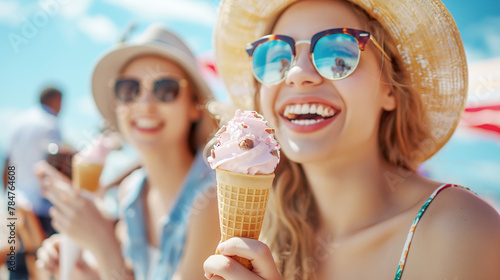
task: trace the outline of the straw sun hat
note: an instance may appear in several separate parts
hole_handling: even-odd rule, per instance
[[[459,121],[466,102],[467,90],[467,68],[465,54],[461,38],[454,20],[440,0],[349,0],[359,6],[380,22],[393,36],[404,65],[410,75],[412,85],[421,96],[429,121],[425,125],[430,129],[434,142],[424,150],[426,159],[432,156],[449,140]],[[251,73],[251,64],[245,50],[245,45],[267,34],[281,12],[297,0],[222,0],[219,9],[219,15],[215,33],[216,64],[225,83],[229,94],[237,106],[249,109],[253,108],[253,100],[256,82]]]
[[[203,104],[212,98],[211,92],[208,86],[198,71],[196,59],[187,46],[175,35],[167,30],[161,24],[153,24],[147,28],[141,36],[136,41],[121,43],[108,51],[99,59],[94,69],[92,80],[92,91],[95,102],[101,114],[111,129],[117,129],[117,124],[115,112],[115,106],[114,83],[120,70],[133,58],[144,55],[158,55],[166,58],[178,64],[186,73],[190,77],[190,81],[196,86],[194,93],[198,95],[199,102]]]

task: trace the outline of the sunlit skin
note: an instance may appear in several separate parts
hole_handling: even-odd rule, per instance
[[[191,165],[194,155],[190,152],[187,140],[191,123],[200,117],[200,113],[197,109],[189,87],[181,87],[180,92],[176,99],[171,102],[162,102],[156,99],[152,90],[153,82],[160,78],[168,78],[187,79],[187,76],[181,68],[174,63],[164,58],[155,56],[142,56],[134,59],[124,67],[119,78],[130,78],[137,79],[141,84],[141,90],[139,96],[133,102],[125,103],[117,101],[117,117],[119,128],[127,141],[141,152],[141,157],[144,165],[149,174],[148,178],[147,199],[149,211],[148,220],[148,235],[152,245],[159,246],[158,241],[161,223],[157,221],[168,212],[183,181]]]
[[[117,78],[134,79],[140,81],[141,89],[137,98],[127,103],[115,99],[116,113],[119,130],[129,144],[138,150],[141,165],[147,177],[141,189],[144,208],[143,219],[148,245],[161,251],[161,240],[170,236],[162,236],[165,218],[169,217],[194,161],[194,155],[189,146],[190,129],[193,123],[201,119],[201,111],[195,100],[187,74],[176,64],[160,56],[144,55],[132,59],[120,72]],[[122,256],[122,245],[130,241],[126,229],[125,221],[121,218],[116,226],[113,221],[109,221],[99,214],[92,201],[78,193],[68,185],[65,192],[72,196],[72,200],[61,200],[59,196],[62,191],[57,191],[58,196],[51,196],[51,202],[68,211],[52,212],[53,221],[63,221],[64,226],[56,228],[61,232],[72,232],[71,238],[76,236],[79,244],[85,244],[84,248],[89,249],[94,256],[98,265],[93,271],[100,274],[100,279],[109,279],[116,278],[116,271],[120,271],[121,279],[133,279],[124,277],[132,272],[132,265]],[[189,218],[188,233],[183,249],[182,258],[172,279],[197,279],[203,275],[202,264],[206,257],[211,254],[220,238],[219,234],[216,196],[208,192],[200,195],[193,205],[197,207],[198,212],[193,211]],[[175,100],[171,102],[158,101],[152,90],[153,83],[160,78],[186,79],[185,86],[181,86],[180,92]],[[54,246],[59,246],[57,239],[52,239],[39,251],[42,258],[41,264],[47,269],[55,269],[50,263],[58,263],[59,259],[58,253],[54,253]],[[124,198],[137,182],[127,177],[119,185],[119,203],[123,203]],[[40,179],[55,172],[46,164],[39,167]],[[78,274],[85,274],[85,279],[98,279],[79,268]]]
[[[392,110],[395,106],[395,101],[387,86],[381,83],[381,65],[382,61],[380,53],[375,47],[371,46],[361,53],[359,65],[352,75],[345,79],[337,81],[333,81],[323,78],[315,69],[309,56],[309,44],[299,44],[297,48],[297,58],[296,63],[290,70],[283,83],[276,85],[261,85],[260,101],[263,112],[270,125],[277,128],[277,136],[281,141],[282,148],[289,158],[300,163],[333,159],[343,163],[356,160],[360,158],[365,159],[367,154],[375,156],[378,150],[377,135],[379,118],[383,110]],[[296,40],[309,40],[315,33],[327,29],[341,27],[364,29],[362,25],[354,14],[347,9],[334,8],[335,16],[331,16],[331,10],[322,8],[316,11],[309,7],[310,13],[294,13],[295,9],[288,10],[278,21],[272,33],[291,36]],[[316,131],[305,133],[294,128],[288,120],[284,119],[283,114],[286,105],[309,103],[323,104],[325,108],[330,107],[336,111],[334,118],[328,125]],[[305,25],[294,25],[297,21],[310,23]],[[300,3],[295,6],[307,6]]]
[[[196,109],[196,105],[192,97],[189,86],[181,87],[179,96],[173,102],[161,102],[153,95],[152,88],[154,81],[160,78],[166,78],[187,79],[187,76],[181,68],[172,62],[160,57],[150,56],[143,56],[133,60],[121,71],[120,78],[132,78],[141,82],[141,91],[138,98],[134,102],[126,103],[118,101],[116,110],[119,128],[128,142],[138,149],[145,153],[154,152],[158,149],[167,149],[170,147],[176,147],[182,151],[188,151],[188,146],[187,139],[191,123],[197,120],[200,116],[200,111]],[[141,122],[147,122],[145,126],[140,126]]]
[[[424,203],[435,189],[442,184],[422,177],[385,161],[377,141],[381,112],[395,110],[397,103],[381,70],[384,56],[370,42],[361,55],[358,67],[349,77],[336,81],[326,79],[316,72],[309,55],[309,44],[297,44],[297,59],[282,83],[275,85],[260,84],[259,101],[261,110],[270,127],[274,127],[284,155],[301,165],[318,210],[319,227],[315,229],[312,267],[315,279],[394,279],[400,256],[411,224]],[[417,227],[402,279],[474,279],[476,274],[488,273],[494,280],[500,274],[491,261],[477,261],[473,256],[480,249],[492,259],[500,258],[498,251],[490,249],[491,242],[500,247],[500,220],[495,210],[470,192],[456,188],[447,188],[434,201]],[[271,33],[290,36],[296,40],[309,40],[314,33],[331,28],[351,28],[365,30],[356,13],[345,2],[328,0],[309,0],[293,3],[279,17]],[[253,240],[233,238],[221,244],[218,249],[226,256],[211,256],[204,264],[207,279],[281,279],[272,262],[272,258],[266,244]],[[294,124],[283,116],[287,105],[314,104],[336,111],[334,116],[316,124]],[[235,255],[251,259],[254,268],[252,272],[242,269],[228,257]],[[488,227],[488,231],[477,230]]]
[[[377,139],[380,115],[385,110],[393,110],[396,105],[395,100],[384,80],[381,70],[382,56],[376,48],[370,45],[362,52],[357,69],[347,78],[336,81],[325,79],[316,71],[309,56],[309,45],[297,45],[297,62],[290,70],[283,83],[276,85],[261,85],[260,104],[265,117],[275,129],[285,155],[294,161],[301,163],[317,200],[323,220],[322,238],[333,235],[348,239],[361,229],[381,222],[399,212],[407,210],[387,203],[397,194],[392,192],[381,174],[392,169],[383,159],[380,153]],[[363,30],[363,25],[349,7],[342,2],[328,1],[308,1],[297,3],[286,10],[278,20],[272,32],[290,36],[297,40],[310,39],[313,34],[326,29],[343,27]],[[335,115],[309,131],[293,124],[282,116],[286,105],[306,103],[320,104],[325,108],[333,108]],[[401,227],[401,242],[392,247],[382,247],[393,253],[387,266],[397,264],[399,251],[403,243],[405,227]],[[335,267],[338,276],[343,270],[337,266],[349,266],[349,257],[333,261],[330,257],[328,267]],[[394,234],[393,227],[390,231],[378,229],[371,233],[383,236]],[[362,250],[363,246],[356,245],[355,247],[342,247],[351,250]],[[344,208],[350,211],[341,214],[337,209]],[[364,240],[365,246],[374,241]],[[295,22],[308,22],[299,26]],[[405,218],[411,221],[411,214]],[[434,185],[427,190],[432,191]]]

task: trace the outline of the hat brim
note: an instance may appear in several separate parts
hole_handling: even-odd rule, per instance
[[[468,77],[465,53],[460,34],[453,18],[444,5],[438,0],[349,0],[366,11],[380,22],[393,36],[404,64],[404,68],[409,72],[412,85],[420,95],[428,118],[426,125],[430,131],[433,141],[421,149],[426,160],[434,154],[448,141],[458,124],[466,103]],[[216,64],[234,103],[240,108],[254,109],[255,81],[251,73],[251,65],[244,46],[269,32],[270,25],[281,12],[297,0],[254,1],[223,0],[220,5],[214,40]]]
[[[123,44],[111,50],[102,56],[95,67],[92,78],[92,91],[94,99],[98,109],[106,122],[107,127],[113,130],[118,130],[117,120],[115,112],[116,100],[114,94],[114,84],[119,72],[130,60],[136,57],[144,55],[157,55],[165,58],[179,65],[186,73],[190,77],[190,81],[195,84],[195,94],[197,94],[200,102],[204,103],[211,99],[211,92],[209,87],[199,73],[196,62],[193,59],[177,49],[163,44],[149,43],[144,44]]]

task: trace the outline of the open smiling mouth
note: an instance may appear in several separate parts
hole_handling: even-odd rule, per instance
[[[317,103],[308,103],[304,104],[290,104],[286,106],[284,111],[283,116],[291,122],[298,125],[310,125],[322,122],[329,119],[334,117],[338,112],[337,110],[330,106],[325,104]]]
[[[154,131],[158,130],[162,128],[164,124],[161,121],[153,119],[145,118],[139,118],[134,121],[133,124],[135,127],[136,128],[142,131]]]

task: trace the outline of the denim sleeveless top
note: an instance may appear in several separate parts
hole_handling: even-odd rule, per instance
[[[172,209],[164,219],[160,236],[159,248],[161,255],[157,264],[150,264],[148,249],[150,245],[148,244],[145,220],[145,207],[143,198],[144,194],[143,189],[146,179],[146,173],[144,169],[135,170],[130,176],[130,187],[120,205],[121,218],[126,222],[127,234],[129,239],[128,243],[123,245],[123,255],[133,261],[135,280],[159,279],[157,280],[171,279],[175,273],[183,252],[192,204],[196,197],[211,187],[216,187],[215,172],[205,163],[202,152],[198,152],[186,177],[182,188]],[[152,275],[148,275],[148,271],[151,271]]]

